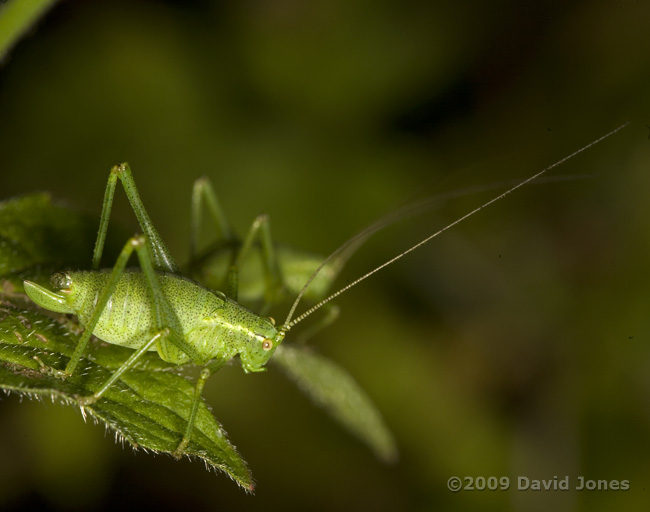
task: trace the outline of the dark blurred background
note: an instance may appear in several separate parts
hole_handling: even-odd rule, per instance
[[[0,68],[0,197],[45,190],[74,207],[98,215],[110,166],[128,159],[154,222],[180,261],[187,259],[191,186],[199,175],[210,175],[234,225],[243,233],[258,213],[269,212],[277,240],[326,255],[360,228],[411,198],[530,175],[624,122],[632,121],[626,130],[552,172],[583,178],[525,187],[341,297],[341,319],[311,342],[347,368],[373,397],[399,442],[400,462],[385,467],[275,371],[247,376],[236,366],[226,368],[208,382],[206,399],[251,467],[258,484],[256,496],[246,495],[224,476],[207,472],[202,465],[122,448],[102,427],[84,423],[77,409],[6,396],[0,405],[0,509],[83,510],[458,510],[646,511],[650,498],[650,324],[649,308],[650,62],[648,31],[650,6],[641,0],[554,2],[295,1],[94,1],[62,0],[12,51]],[[488,190],[384,230],[351,261],[340,282],[352,280],[495,194]],[[629,480],[629,491],[516,491],[517,477],[542,478]],[[509,491],[448,491],[450,476],[510,476]],[[120,191],[113,218],[134,232],[137,224]]]

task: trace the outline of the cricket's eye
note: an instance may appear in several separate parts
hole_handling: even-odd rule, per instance
[[[267,338],[263,340],[262,345],[263,350],[267,351],[271,350],[273,346],[273,342],[272,340]]]

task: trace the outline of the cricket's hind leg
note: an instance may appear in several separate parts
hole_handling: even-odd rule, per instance
[[[123,163],[114,166],[111,170],[109,176],[103,202],[103,207],[98,235],[94,251],[92,268],[96,270],[100,268],[100,263],[108,227],[117,180],[121,181],[125,192],[147,241],[153,261],[153,267],[157,270],[179,273],[180,269],[153,224],[141,200],[128,163]]]

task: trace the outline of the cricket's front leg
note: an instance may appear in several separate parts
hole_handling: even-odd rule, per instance
[[[226,360],[217,359],[203,367],[196,384],[187,424],[183,437],[177,448],[172,454],[174,458],[179,459],[184,455],[191,440],[191,436],[196,418],[204,386],[208,378],[226,364]]]

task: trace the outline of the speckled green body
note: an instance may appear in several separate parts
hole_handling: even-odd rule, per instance
[[[199,364],[215,359],[228,360],[239,353],[244,369],[253,370],[262,355],[265,363],[273,351],[260,351],[262,340],[276,338],[277,330],[269,318],[259,316],[218,292],[214,292],[182,276],[159,272],[158,276],[162,289],[179,320],[183,336],[205,359],[192,362]],[[93,333],[98,338],[112,344],[138,349],[151,338],[155,331],[152,302],[149,296],[144,276],[139,270],[126,270],[102,313]],[[89,321],[100,293],[108,282],[110,271],[71,271],[65,273],[70,279],[70,285],[59,293],[65,295],[65,302],[73,310],[84,326]],[[190,362],[189,356],[163,339],[153,347],[163,360],[177,364]]]

